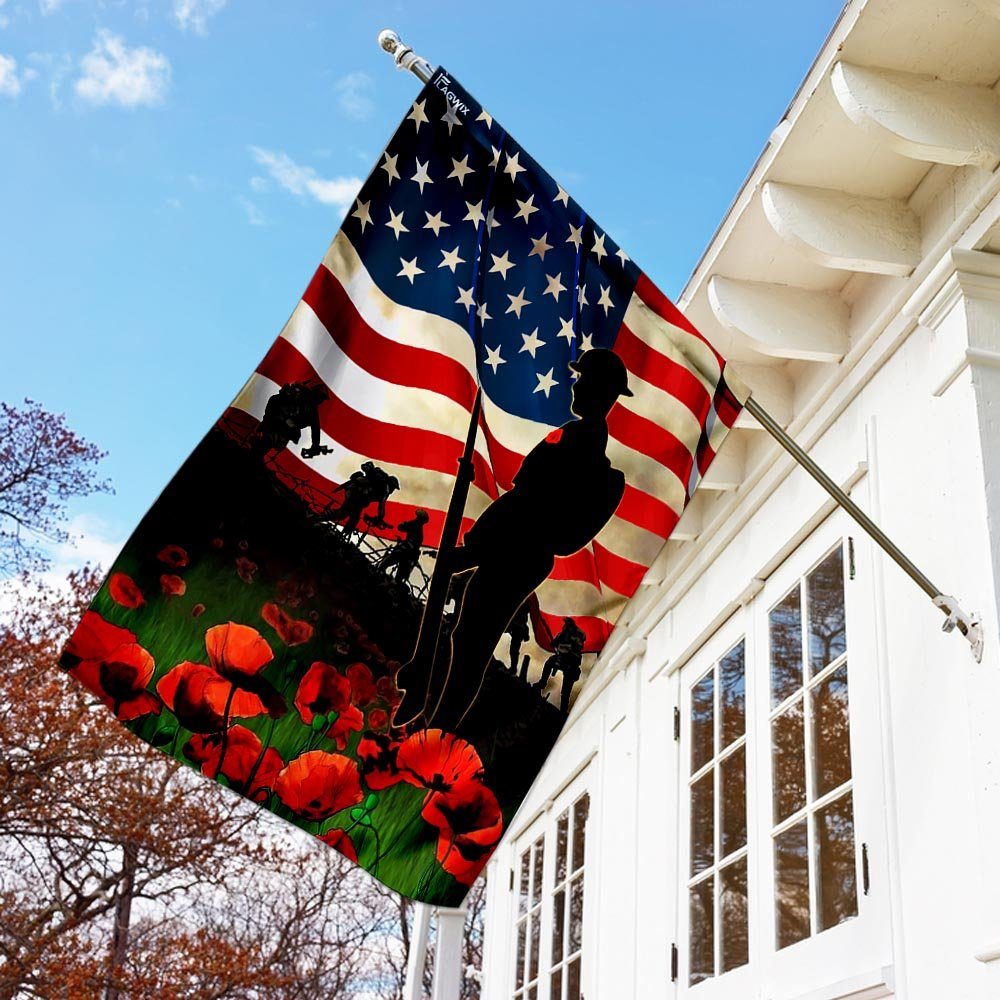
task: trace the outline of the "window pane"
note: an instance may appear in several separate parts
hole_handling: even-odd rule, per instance
[[[802,686],[802,629],[800,587],[796,586],[770,613],[769,624],[771,659],[771,703],[774,708]]]
[[[844,605],[842,547],[838,546],[807,578],[807,596],[809,612],[809,655],[811,670],[814,675],[846,650],[845,610]]]
[[[714,975],[714,877],[710,877],[690,889],[689,985],[693,985],[710,978]]]
[[[540,911],[537,911],[528,918],[531,926],[529,964],[528,978],[529,982],[533,981],[537,978],[539,965],[539,960],[540,924],[541,915]]]
[[[566,876],[569,813],[567,809],[559,818],[557,823],[555,880],[557,884],[563,881]]]
[[[571,871],[575,872],[583,866],[585,858],[585,844],[586,824],[589,813],[589,795],[585,793],[573,804],[573,847]]]
[[[721,749],[725,748],[745,733],[745,644],[742,640],[720,663],[721,739]]]
[[[584,882],[582,874],[572,884],[570,890],[570,907],[568,953],[571,954],[581,949],[582,945],[583,912],[584,898]]]
[[[696,875],[711,866],[714,861],[714,771],[710,770],[695,782],[691,789],[691,874]]]
[[[848,708],[848,668],[845,662],[812,691],[813,741],[813,764],[814,794],[817,799],[851,778],[850,732]]]
[[[567,1000],[581,1000],[581,960],[578,958],[570,964],[567,979]]]
[[[748,934],[747,861],[745,857],[723,869],[720,880],[721,973],[747,964],[749,959]]]
[[[807,833],[807,821],[803,819],[775,838],[775,880],[776,946],[779,950],[810,936],[810,911]]]
[[[563,957],[563,947],[565,912],[565,890],[560,890],[554,894],[553,903],[552,961],[552,965],[560,962]]]
[[[746,780],[745,747],[741,747],[720,763],[720,808],[721,846],[720,855],[723,858],[746,845],[747,837],[746,806]]]
[[[534,855],[534,862],[532,883],[531,904],[536,906],[541,898],[544,849],[544,839],[540,838],[535,844]]]
[[[711,672],[693,687],[691,695],[691,772],[694,773],[714,756],[714,676]]]
[[[825,930],[857,915],[856,866],[852,794],[848,794],[816,812],[817,868],[820,930]]]
[[[561,968],[552,973],[551,977],[550,1000],[562,1000],[562,972]]]
[[[524,983],[524,969],[526,945],[526,921],[522,921],[518,924],[517,945],[516,974],[516,985],[519,989]]]
[[[521,916],[526,912],[528,904],[529,876],[530,851],[525,851],[521,857],[521,862],[519,884],[519,893],[518,912]]]
[[[537,987],[533,986],[529,990],[527,994],[528,1000],[537,1000]]]
[[[778,824],[806,804],[804,731],[803,722],[803,702],[800,698],[772,721],[772,746],[774,823]]]

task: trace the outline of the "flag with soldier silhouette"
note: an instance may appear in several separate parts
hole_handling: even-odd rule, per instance
[[[439,69],[413,104],[372,171],[291,318],[246,384],[142,520],[65,649],[61,662],[141,738],[316,836],[406,896],[440,905],[457,905],[487,861],[546,758],[614,623],[673,528],[745,402],[746,391],[722,358],[611,239],[454,79]]]

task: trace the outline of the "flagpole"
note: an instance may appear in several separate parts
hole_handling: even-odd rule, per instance
[[[902,551],[875,523],[784,430],[776,420],[751,396],[744,407],[778,443],[830,496],[900,567],[931,599],[935,606],[947,616],[942,629],[948,633],[956,628],[967,638],[977,663],[982,659],[984,637],[981,622],[976,614],[967,613],[953,596],[945,595]],[[398,68],[412,72],[424,83],[429,82],[432,74],[430,64],[402,42],[398,35],[390,30],[383,30],[378,37],[379,45],[394,58]]]

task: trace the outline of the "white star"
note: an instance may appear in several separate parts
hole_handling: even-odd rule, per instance
[[[372,224],[370,210],[371,200],[362,203],[359,198],[356,203],[357,207],[351,216],[360,220],[362,232],[364,232],[368,224]]]
[[[483,365],[488,365],[492,367],[495,376],[499,365],[507,363],[500,355],[500,345],[494,348],[490,348],[487,344],[486,346],[487,356]]]
[[[449,102],[445,114],[441,119],[441,123],[447,124],[450,137],[454,125],[461,125],[462,123],[458,117],[455,107]]]
[[[576,336],[571,319],[560,319],[561,328],[556,337],[567,339],[568,344],[573,341]]]
[[[393,230],[398,241],[402,232],[409,232],[408,228],[403,223],[403,214],[402,210],[397,216],[393,211],[390,206],[389,210],[390,214],[390,219],[385,225]]]
[[[567,208],[569,203],[569,197],[567,192],[561,187],[563,186],[557,184],[558,191],[556,196],[554,197],[553,202],[562,202]]]
[[[593,349],[592,334],[582,334],[581,338],[580,353]]]
[[[546,274],[547,284],[543,294],[551,294],[557,303],[561,292],[566,290],[566,286],[561,283],[561,272],[554,275],[550,275]]]
[[[492,236],[493,228],[501,228],[501,223],[495,219],[495,211],[492,206],[486,217],[486,226],[488,234]]]
[[[419,160],[416,160],[417,171],[411,179],[416,182],[420,188],[421,194],[423,194],[425,184],[432,184],[433,182],[427,171],[429,161],[422,164]]]
[[[400,179],[397,167],[398,155],[390,156],[387,151],[384,152],[385,162],[380,165],[380,169],[385,170],[388,176],[390,184],[393,179]]]
[[[482,212],[482,200],[474,205],[466,201],[467,213],[462,221],[471,221],[476,228],[485,218]]]
[[[468,161],[469,157],[468,154],[460,161],[452,157],[453,169],[447,178],[458,178],[460,185],[464,185],[465,176],[475,172],[472,168],[468,166]]]
[[[595,233],[594,242],[591,251],[598,257],[599,264],[605,255],[607,255],[604,244],[605,237],[604,233],[598,237]]]
[[[519,207],[519,211],[515,214],[515,218],[523,218],[526,223],[530,221],[530,215],[539,210],[533,205],[534,195],[532,195],[525,201],[515,199]]]
[[[571,224],[569,224],[570,234],[566,241],[575,245],[578,250],[582,246],[582,226],[576,228]]]
[[[464,305],[471,309],[476,306],[475,305],[472,288],[465,289],[459,286],[458,288],[459,296],[455,304]]]
[[[490,164],[491,169],[495,169],[498,165],[501,151],[498,147],[491,146],[493,153],[493,158]]]
[[[421,101],[413,104],[410,114],[407,116],[407,120],[414,120],[416,129],[419,133],[420,124],[430,121],[425,112],[425,107],[426,101]]]
[[[578,308],[580,309],[589,304],[585,294],[585,287],[582,283],[578,288]]]
[[[524,343],[518,353],[528,352],[534,360],[536,353],[539,348],[545,346],[545,342],[538,337],[538,329],[537,327],[529,334],[521,334]]]
[[[440,250],[444,258],[438,267],[449,267],[452,273],[455,273],[457,265],[465,262],[465,260],[459,256],[459,246],[457,246],[451,251]],[[467,304],[471,305],[474,303],[470,302]]]
[[[407,277],[412,285],[416,276],[425,273],[422,269],[417,266],[417,258],[416,256],[410,261],[406,261],[400,257],[401,269],[396,276]]]
[[[435,236],[438,236],[441,228],[448,228],[450,224],[442,220],[442,212],[438,212],[432,215],[431,213],[425,211],[427,221],[423,228],[433,230]]]
[[[514,312],[519,320],[522,312],[520,311],[526,306],[532,303],[523,296],[527,287],[523,287],[521,291],[516,296],[506,293],[510,300],[510,304],[505,313]]]
[[[503,170],[511,177],[512,181],[516,181],[516,177],[519,172],[522,172],[526,169],[518,163],[519,153],[513,155],[507,154],[507,162]]]
[[[493,117],[483,108],[475,121],[485,121],[488,128],[491,128],[493,123]]]
[[[547,232],[538,239],[531,238],[533,248],[528,257],[538,255],[543,262],[546,253],[553,248],[547,241]]]
[[[541,391],[545,393],[546,398],[549,398],[550,389],[559,384],[552,376],[554,369],[550,368],[548,372],[544,374],[535,373],[538,380],[538,384],[532,392],[536,393]]]
[[[486,303],[484,302],[477,307],[477,314],[481,324],[492,318],[488,313]]]
[[[631,259],[623,249],[619,248],[616,252],[615,255],[620,258],[623,265]]]
[[[506,250],[503,255],[499,256],[491,254],[493,264],[490,269],[490,273],[499,272],[504,280],[506,279],[507,271],[516,265],[509,260],[508,252]]]
[[[601,286],[601,294],[597,304],[603,307],[606,315],[613,306],[610,296],[610,286],[607,287]]]

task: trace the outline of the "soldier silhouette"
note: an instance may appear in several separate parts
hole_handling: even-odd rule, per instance
[[[396,528],[402,535],[401,539],[380,558],[379,565],[385,572],[390,573],[395,569],[395,577],[399,582],[407,583],[418,561],[423,543],[424,528],[429,519],[428,511],[421,509],[416,509],[414,518],[400,523]]]
[[[451,642],[451,656],[446,648],[438,655],[444,662],[433,671],[429,690],[411,684],[395,717],[400,725],[421,714],[445,728],[458,726],[479,693],[494,649],[518,608],[552,571],[555,555],[570,555],[588,544],[612,516],[624,493],[625,475],[612,467],[606,453],[608,441],[607,415],[620,396],[631,396],[625,366],[619,357],[607,349],[593,349],[582,354],[569,367],[579,375],[572,388],[571,411],[577,416],[539,442],[524,459],[510,489],[485,510],[450,557],[450,573],[469,575]]]
[[[581,664],[586,635],[575,623],[572,618],[565,617],[560,631],[553,639],[553,652],[546,661],[538,687],[540,691],[544,690],[553,673],[562,673],[562,681],[560,711],[564,714],[568,714],[570,697],[575,684],[582,674]]]
[[[320,443],[320,431],[319,408],[330,396],[325,386],[319,384],[299,383],[288,383],[268,399],[254,445],[255,452],[264,459],[273,451],[280,451],[290,443],[299,441],[303,429],[308,428],[310,432],[310,446],[301,450],[302,457],[306,459],[329,453],[329,449]]]
[[[507,626],[506,632],[510,637],[510,645],[509,668],[511,673],[517,673],[520,656],[521,645],[529,639],[529,603],[524,601]]]
[[[373,503],[379,504],[376,515],[365,515],[365,520],[370,526],[391,527],[385,520],[386,503],[390,495],[399,488],[399,481],[370,461],[362,462],[361,470],[356,472],[340,487],[343,497],[338,507],[328,507],[324,515],[342,523],[342,533],[346,535],[358,530],[364,512]]]

